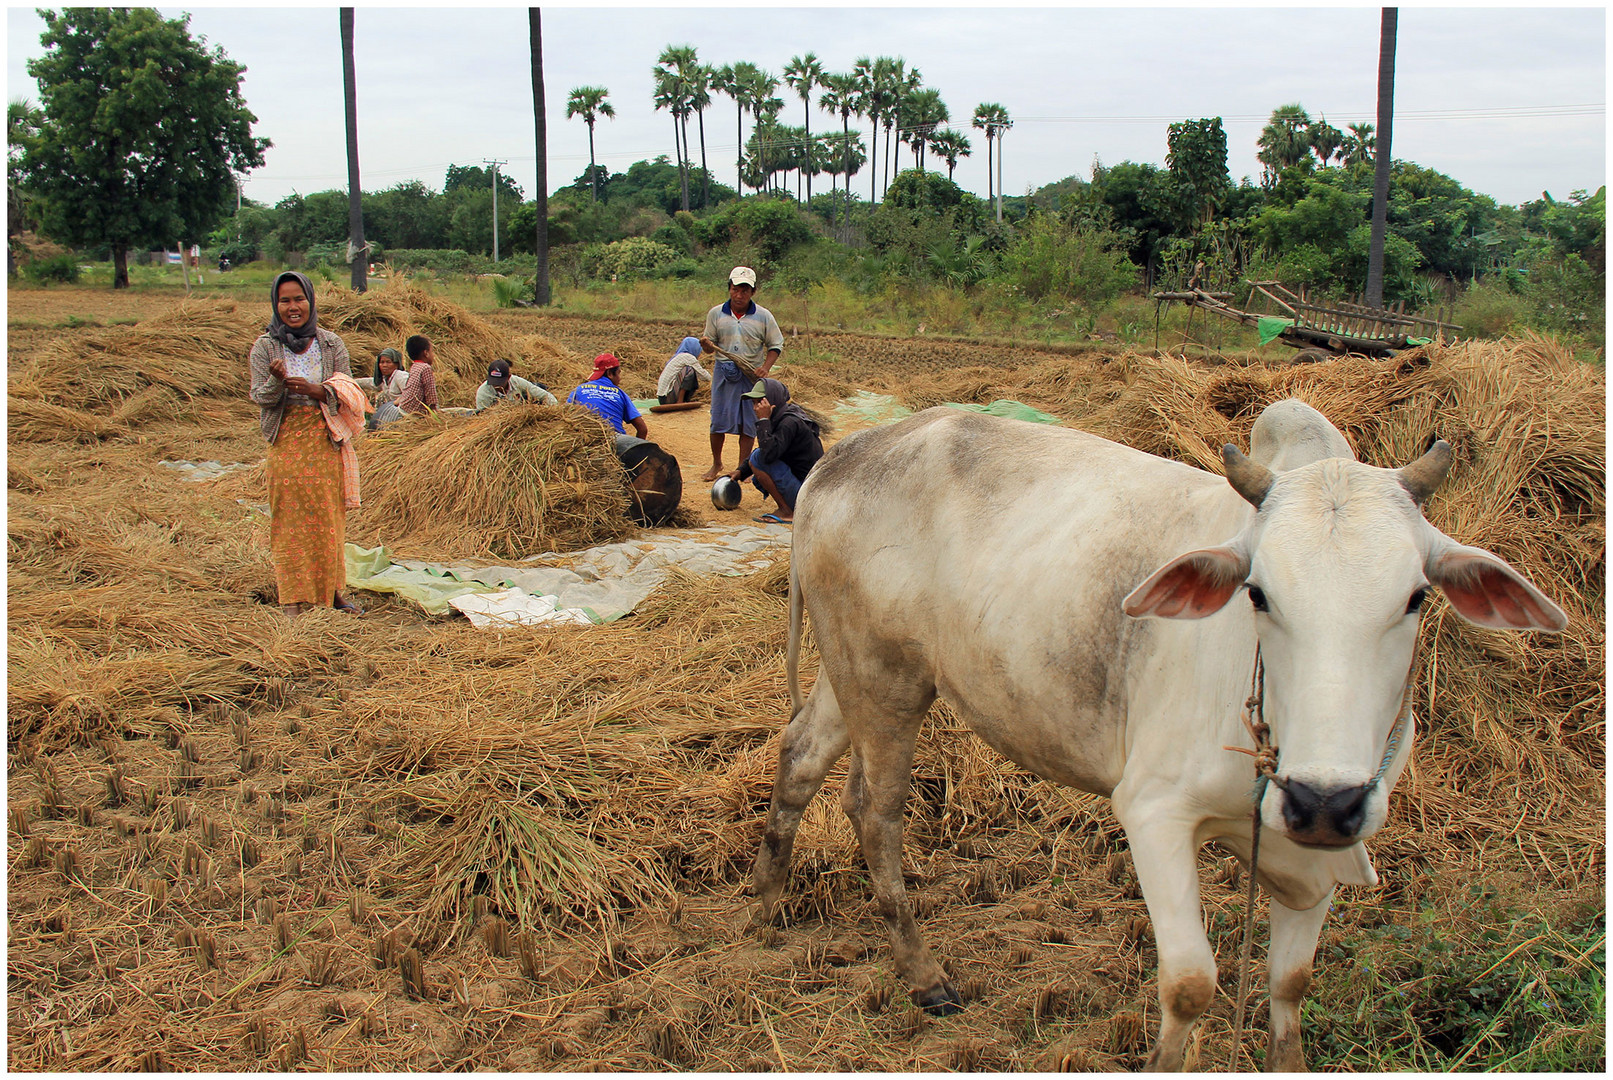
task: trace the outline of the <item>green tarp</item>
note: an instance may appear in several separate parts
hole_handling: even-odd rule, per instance
[[[451,610],[448,600],[467,593],[481,593],[499,591],[492,587],[478,582],[463,581],[450,574],[444,575],[427,570],[411,570],[393,563],[384,546],[366,550],[348,542],[344,548],[348,587],[374,592],[395,594],[417,603],[431,615],[444,615]]]
[[[1293,320],[1274,316],[1260,316],[1257,320],[1257,327],[1261,345],[1268,344],[1279,336],[1284,330],[1293,325]]]

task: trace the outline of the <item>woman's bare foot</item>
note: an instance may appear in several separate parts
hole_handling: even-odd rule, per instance
[[[283,612],[288,619],[294,619],[301,615],[305,609],[306,605],[299,603],[294,604],[281,604]]]
[[[725,470],[723,469],[720,461],[714,463],[710,470],[699,478],[704,482],[713,482],[720,476],[724,474]]]

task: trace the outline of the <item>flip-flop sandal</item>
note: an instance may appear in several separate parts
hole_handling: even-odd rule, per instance
[[[753,518],[754,522],[778,524],[788,526],[792,524],[791,520],[783,519],[772,513],[767,513]]]
[[[361,616],[365,613],[361,607],[344,597],[341,603],[333,604],[334,609],[341,611],[357,616]]]

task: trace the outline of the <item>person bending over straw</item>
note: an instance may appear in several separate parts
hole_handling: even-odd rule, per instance
[[[344,468],[335,433],[346,422],[334,385],[336,375],[351,380],[350,358],[341,338],[318,327],[313,287],[305,275],[290,271],[277,275],[271,289],[272,316],[265,333],[254,344],[249,355],[251,399],[260,405],[262,431],[269,444],[267,470],[271,516],[271,539],[279,601],[288,616],[295,617],[309,607],[328,605],[357,615],[360,609],[343,597],[345,524]]]

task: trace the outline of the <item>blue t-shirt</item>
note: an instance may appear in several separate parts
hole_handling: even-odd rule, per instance
[[[582,405],[594,411],[614,427],[617,432],[625,434],[624,422],[639,418],[641,414],[628,395],[606,377],[602,376],[579,386],[568,395],[567,401]]]

